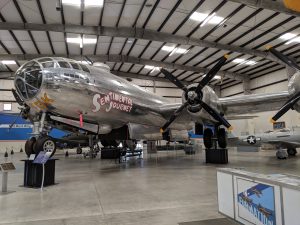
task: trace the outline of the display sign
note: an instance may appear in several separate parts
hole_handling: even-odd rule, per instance
[[[0,165],[0,169],[5,172],[6,171],[11,171],[16,169],[13,163],[11,162],[7,162],[5,163],[1,163]]]
[[[237,193],[238,213],[238,217],[243,219],[251,223],[259,225],[276,225],[275,201],[274,192],[274,187],[266,184],[258,183],[243,179],[237,179]]]
[[[47,162],[51,155],[51,152],[47,152],[41,151],[34,160],[33,163],[40,164],[45,164]]]
[[[274,122],[273,125],[273,129],[276,130],[286,128],[285,122]]]

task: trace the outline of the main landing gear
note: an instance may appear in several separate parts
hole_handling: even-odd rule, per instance
[[[37,137],[32,137],[28,140],[26,141],[25,146],[25,151],[28,157],[32,154],[34,154],[38,155],[40,151],[49,152],[51,153],[50,157],[51,157],[55,154],[56,150],[56,144],[54,140],[51,137],[47,136],[43,136],[36,138]]]
[[[50,157],[52,157],[54,154],[56,150],[56,145],[55,141],[47,134],[50,132],[51,128],[47,123],[46,118],[46,114],[44,111],[44,113],[37,115],[34,122],[33,129],[32,137],[26,141],[25,146],[25,151],[28,157],[32,154],[36,154],[37,155],[42,151],[51,153]]]
[[[215,130],[215,136],[213,132],[210,128],[206,128],[204,131],[203,135],[203,139],[204,145],[206,149],[217,148],[218,146],[225,149],[227,146],[227,134],[225,129],[224,128],[216,127]]]

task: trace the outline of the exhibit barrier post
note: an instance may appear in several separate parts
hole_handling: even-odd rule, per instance
[[[2,174],[2,192],[7,192],[7,188],[8,176],[8,172],[7,171],[3,171]]]
[[[42,166],[42,178],[41,187],[41,191],[43,191],[44,182],[45,172],[45,163],[43,163]]]

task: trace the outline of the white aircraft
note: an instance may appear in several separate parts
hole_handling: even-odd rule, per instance
[[[247,146],[260,147],[265,144],[273,145],[277,151],[276,155],[278,159],[284,159],[290,156],[296,156],[297,152],[296,148],[300,147],[300,127],[296,127],[291,129],[281,129],[277,131],[268,131],[263,133],[251,135],[247,135],[235,137],[229,137],[229,146]],[[287,151],[282,150],[286,149]]]

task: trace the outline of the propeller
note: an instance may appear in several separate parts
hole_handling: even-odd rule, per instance
[[[189,88],[185,86],[182,82],[169,72],[165,69],[161,69],[161,71],[165,76],[169,80],[179,88],[183,90],[185,94],[186,102],[181,105],[171,116],[167,122],[161,127],[160,132],[164,132],[170,125],[180,114],[185,108],[189,106],[191,111],[199,111],[200,106],[210,115],[217,121],[228,129],[232,129],[232,127],[226,119],[218,112],[210,106],[203,101],[202,100],[203,95],[202,90],[214,77],[225,63],[228,58],[228,55],[224,55],[214,66],[199,83],[196,87],[194,86]]]
[[[288,110],[293,109],[293,106],[299,101],[300,97],[300,92],[298,92],[289,99],[279,110],[271,119],[270,121],[273,123],[275,122],[285,114]],[[291,59],[275,49],[271,46],[267,46],[266,49],[271,52],[274,56],[289,66],[299,71],[300,71],[300,66],[292,59]]]

